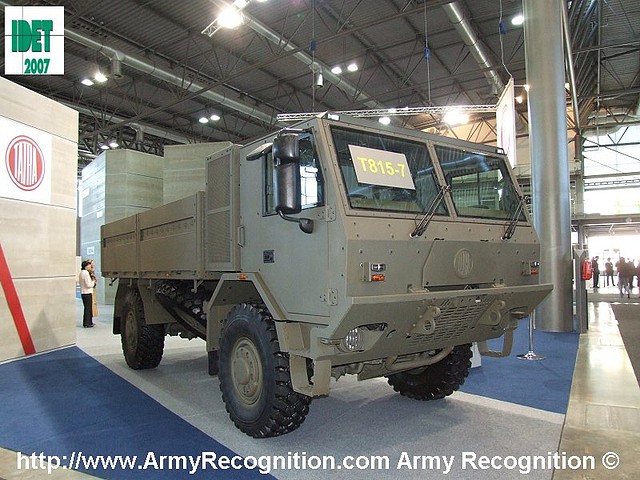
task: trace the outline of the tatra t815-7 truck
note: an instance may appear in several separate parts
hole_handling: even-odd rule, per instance
[[[551,285],[538,283],[540,245],[524,201],[505,156],[497,149],[412,130],[386,127],[363,120],[323,114],[244,146],[233,146],[206,159],[206,189],[184,199],[105,225],[102,231],[102,275],[118,280],[112,331],[120,336],[126,363],[133,369],[155,368],[162,358],[165,334],[205,338],[210,373],[218,375],[223,399],[232,422],[242,431],[253,437],[269,437],[291,432],[304,421],[312,398],[329,394],[331,379],[352,373],[362,380],[383,376],[398,393],[419,400],[441,399],[460,387],[469,373],[472,341],[486,350],[486,340],[506,336],[503,351],[490,354],[508,354],[513,328],[551,291]]]

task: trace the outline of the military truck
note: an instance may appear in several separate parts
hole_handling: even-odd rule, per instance
[[[303,423],[313,397],[328,395],[333,380],[350,373],[361,380],[384,376],[398,393],[421,401],[443,398],[459,388],[469,373],[473,342],[478,342],[483,353],[508,355],[513,330],[553,288],[538,281],[540,246],[525,202],[504,154],[497,148],[326,113],[243,146],[234,145],[209,157],[206,162],[206,189],[189,197],[106,225],[102,229],[102,275],[118,280],[113,317],[113,333],[120,335],[125,361],[133,369],[155,368],[161,362],[166,334],[206,340],[210,374],[218,374],[222,397],[232,422],[242,431],[253,437],[271,437],[291,432]],[[505,335],[502,351],[489,351],[485,341]]]

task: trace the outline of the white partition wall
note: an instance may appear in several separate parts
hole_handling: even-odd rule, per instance
[[[76,237],[76,193],[78,112],[0,77],[0,208],[0,327],[0,361],[10,359],[75,343]]]

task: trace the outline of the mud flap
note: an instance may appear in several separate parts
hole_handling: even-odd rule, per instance
[[[482,356],[493,357],[505,357],[510,355],[512,350],[513,342],[514,331],[516,327],[514,326],[504,331],[503,346],[501,351],[494,350],[490,350],[488,346],[487,341],[481,341],[477,343],[479,352]]]
[[[307,364],[307,358],[293,354],[289,355],[291,377],[293,389],[295,391],[311,397],[324,396],[329,394],[329,386],[331,375],[331,364],[330,360],[318,360],[314,361],[313,370],[313,375],[310,382]]]

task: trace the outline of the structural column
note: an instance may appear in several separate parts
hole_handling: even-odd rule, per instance
[[[534,221],[541,241],[541,267],[540,282],[554,284],[554,289],[550,295],[536,310],[537,329],[559,332],[573,330],[570,195],[564,65],[561,0],[524,0],[526,69],[527,73],[530,146],[532,170],[532,188]]]

